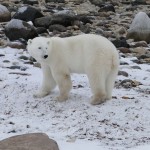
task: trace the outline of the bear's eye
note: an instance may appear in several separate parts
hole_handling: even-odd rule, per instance
[[[38,47],[38,49],[41,49],[41,47]]]
[[[47,51],[47,46],[46,49]]]

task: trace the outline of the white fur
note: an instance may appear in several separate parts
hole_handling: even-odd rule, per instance
[[[100,104],[106,100],[111,99],[112,95],[112,91],[114,86],[115,79],[118,73],[119,59],[118,53],[114,45],[110,41],[105,38],[101,36],[90,34],[85,34],[76,36],[64,38],[55,37],[51,38],[38,37],[32,40],[29,40],[27,48],[31,56],[32,56],[41,64],[43,72],[43,81],[41,89],[36,95],[36,97],[43,97],[49,94],[51,90],[55,88],[56,85],[58,85],[60,92],[58,99],[60,101],[68,100],[68,96],[72,86],[70,75],[70,73],[82,73],[87,74],[91,88],[93,94],[91,102],[93,104]],[[48,55],[48,58],[44,59],[44,55]]]

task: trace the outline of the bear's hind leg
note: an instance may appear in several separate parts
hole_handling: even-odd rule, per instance
[[[105,82],[105,76],[101,71],[101,74],[92,72],[93,73],[89,73],[88,75],[89,81],[91,88],[93,94],[91,102],[92,105],[97,105],[102,103],[105,102],[106,98]]]
[[[55,76],[55,78],[59,88],[60,93],[61,94],[57,97],[58,101],[62,102],[60,101],[66,101],[68,99],[69,93],[72,87],[72,85],[71,78],[69,74],[57,74],[57,76]]]
[[[112,98],[112,93],[114,86],[116,77],[117,77],[118,72],[117,68],[116,70],[112,70],[110,74],[108,76],[106,80],[106,99],[109,100]]]
[[[42,65],[41,63],[41,66],[43,74],[43,79],[41,87],[39,91],[33,95],[33,96],[37,98],[41,98],[47,96],[51,91],[52,90],[56,87],[56,83],[53,77],[49,66],[47,65]]]

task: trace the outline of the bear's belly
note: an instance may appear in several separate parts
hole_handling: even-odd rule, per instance
[[[70,73],[75,73],[84,74],[85,72],[85,70],[84,65],[78,62],[73,62],[75,63],[70,63],[68,66]]]

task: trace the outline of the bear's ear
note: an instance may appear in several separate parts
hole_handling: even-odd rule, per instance
[[[30,38],[27,43],[27,44],[31,44],[32,42],[32,40]]]

